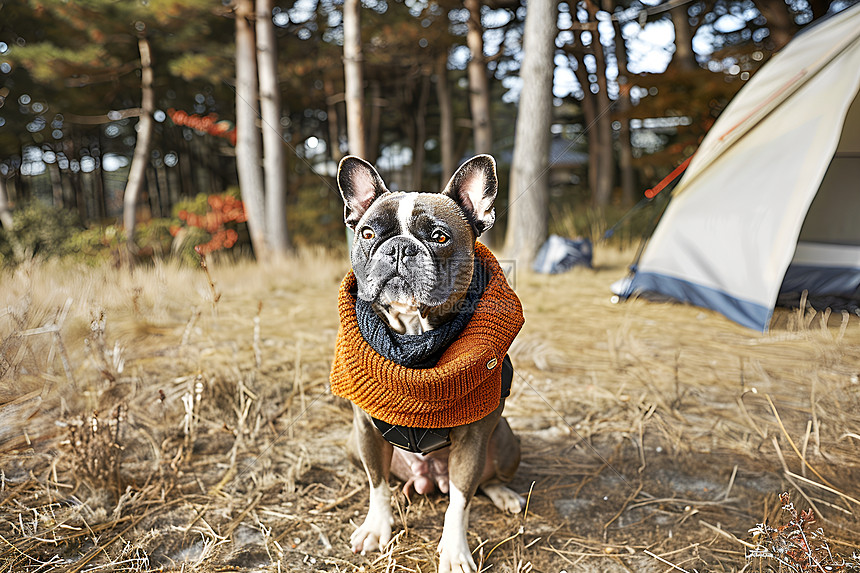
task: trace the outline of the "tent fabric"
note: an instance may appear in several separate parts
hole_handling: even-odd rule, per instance
[[[568,271],[577,265],[592,268],[593,247],[590,239],[584,238],[570,239],[553,234],[549,236],[538,252],[531,268],[536,272],[546,274],[556,274]]]
[[[838,245],[800,242],[785,275],[781,292],[800,292],[806,289],[809,293],[847,298],[857,298],[860,282],[860,247],[848,245]]]
[[[746,326],[766,331],[774,306],[795,253],[802,226],[810,243],[860,245],[860,225],[855,224],[860,202],[860,104],[857,95],[860,88],[860,5],[856,5],[804,32],[766,63],[734,98],[712,127],[673,193],[673,197],[642,254],[626,293],[654,292],[713,309]],[[809,265],[798,260],[790,277],[803,277]],[[856,261],[847,268],[860,272]],[[823,265],[831,271],[838,265]]]

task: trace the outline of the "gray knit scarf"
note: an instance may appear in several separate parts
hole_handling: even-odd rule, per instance
[[[481,261],[476,259],[471,283],[466,295],[460,304],[461,310],[454,319],[428,332],[417,335],[408,335],[396,333],[390,329],[383,319],[379,317],[373,309],[372,304],[357,297],[355,306],[359,330],[366,341],[380,355],[402,366],[410,368],[430,368],[434,366],[447,348],[459,335],[469,322],[490,278],[490,274]]]

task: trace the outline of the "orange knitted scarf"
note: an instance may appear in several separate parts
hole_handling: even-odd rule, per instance
[[[524,322],[521,303],[507,282],[497,261],[490,251],[480,243],[475,244],[475,256],[485,265],[491,276],[472,317],[463,331],[442,355],[435,367],[419,369],[404,367],[378,354],[362,337],[357,323],[355,307],[356,280],[351,270],[341,283],[338,303],[340,322],[330,379],[332,393],[350,400],[372,416],[390,424],[424,428],[448,428],[474,422],[490,414],[500,404],[502,361]]]

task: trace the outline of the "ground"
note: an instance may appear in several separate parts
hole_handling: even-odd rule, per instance
[[[1,274],[0,285],[0,571],[432,571],[447,499],[439,494],[405,500],[394,481],[398,536],[383,554],[352,555],[348,537],[366,511],[368,494],[363,473],[346,461],[345,442],[351,420],[350,406],[328,392],[328,375],[337,325],[336,294],[349,261],[339,254],[309,252],[278,265],[210,264],[210,271],[159,264],[133,271],[35,262]],[[608,285],[622,276],[633,254],[606,248],[596,250],[596,267],[548,277],[517,268],[509,274],[525,308],[526,324],[510,352],[517,372],[505,414],[522,442],[523,460],[512,487],[529,499],[526,513],[506,516],[480,495],[472,509],[469,540],[483,571],[819,571],[813,565],[791,565],[789,522],[805,520],[781,508],[780,494],[786,491],[798,510],[812,508],[816,519],[806,545],[848,557],[860,549],[860,319],[857,315],[780,309],[768,334],[749,331],[712,312],[689,306],[636,300],[613,305]],[[774,529],[754,539],[749,530],[766,523]]]

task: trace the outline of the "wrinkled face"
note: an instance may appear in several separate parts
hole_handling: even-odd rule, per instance
[[[455,311],[454,306],[467,292],[472,278],[475,238],[492,226],[495,219],[494,202],[497,191],[496,163],[490,155],[479,155],[464,163],[453,176],[441,193],[390,192],[375,169],[368,162],[353,156],[344,157],[339,165],[337,179],[344,202],[344,221],[355,232],[351,260],[360,299],[373,303],[376,310],[388,315],[390,325],[396,329],[403,325],[396,318],[399,313],[419,314],[425,318],[432,314],[439,322]],[[421,328],[433,325],[431,320]]]
[[[460,300],[468,289],[472,276],[475,238],[470,224],[462,210],[451,198],[440,194],[418,193],[389,193],[376,200],[357,224],[351,255],[352,264],[359,288],[358,295],[364,300],[384,305],[396,304],[405,307],[436,307]]]

